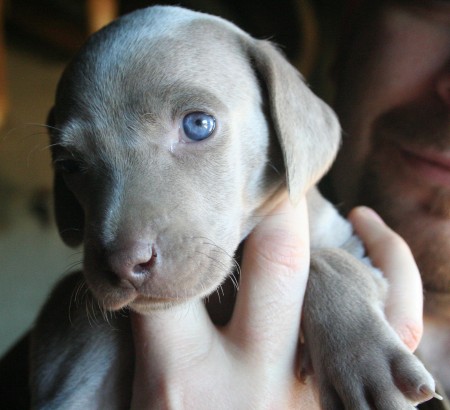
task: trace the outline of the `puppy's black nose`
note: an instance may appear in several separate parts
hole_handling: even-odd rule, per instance
[[[158,255],[154,245],[138,242],[129,244],[124,248],[112,252],[107,259],[110,271],[113,275],[115,281],[119,286],[128,288],[131,287],[138,289],[145,281],[151,273],[154,266],[157,260]]]

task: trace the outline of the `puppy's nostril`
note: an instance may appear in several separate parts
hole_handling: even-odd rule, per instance
[[[157,258],[157,254],[155,250],[153,248],[152,250],[152,254],[149,260],[143,263],[141,263],[137,265],[133,268],[134,273],[141,274],[145,274],[149,272],[150,270],[154,265]]]
[[[144,263],[137,265],[138,270],[145,271],[147,271],[153,266],[154,262],[153,258],[150,259],[150,260]]]
[[[114,285],[126,288],[131,286],[137,289],[154,273],[155,265],[158,256],[154,245],[149,245],[145,243],[136,242],[130,244],[122,250],[112,251],[107,260],[107,270],[113,273],[115,277],[111,279]]]

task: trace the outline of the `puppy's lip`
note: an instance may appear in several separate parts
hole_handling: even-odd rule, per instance
[[[130,309],[142,314],[147,314],[153,311],[165,309],[172,307],[172,306],[181,304],[187,301],[187,299],[176,298],[164,297],[158,297],[144,296],[140,295],[133,300],[133,302],[129,303],[128,306]]]
[[[156,297],[140,295],[134,292],[133,293],[125,296],[115,298],[112,300],[107,301],[103,304],[108,310],[113,311],[117,311],[128,307],[132,309],[137,311],[148,310],[154,310],[175,305],[183,302],[183,300],[179,298],[160,297]]]
[[[171,297],[160,297],[143,295],[139,295],[133,300],[133,304],[154,304],[169,303],[173,304],[174,303],[181,303],[185,300],[181,298]]]
[[[129,294],[112,297],[104,298],[102,298],[104,303],[102,303],[105,308],[110,311],[117,311],[125,308],[131,304],[135,299],[136,297],[136,293],[134,292],[126,292]]]

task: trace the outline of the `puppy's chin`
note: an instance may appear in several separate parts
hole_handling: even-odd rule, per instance
[[[122,310],[128,308],[133,303],[137,296],[135,291],[133,292],[120,292],[120,295],[116,293],[112,294],[96,294],[95,290],[92,290],[94,297],[97,301],[98,305],[102,307],[102,310],[107,311],[113,312]]]
[[[174,306],[189,302],[195,298],[172,298],[156,297],[141,295],[135,292],[129,293],[120,295],[116,294],[103,295],[102,297],[95,297],[104,310],[113,312],[125,309],[129,309],[137,313],[144,314],[149,314],[155,311],[168,309]]]
[[[136,288],[128,283],[117,281],[114,283],[96,275],[87,275],[85,270],[85,279],[90,290],[99,307],[104,311],[108,311],[113,312],[128,309],[141,314],[149,314],[155,311],[167,309],[179,305],[202,299],[216,292],[223,292],[222,286],[224,279],[218,275],[212,278],[209,274],[209,283],[204,283],[205,281],[198,280],[193,281],[193,286],[186,286],[184,291],[181,296],[178,292],[171,291],[174,287],[170,281],[168,284],[163,279],[159,282],[144,283],[140,288]],[[203,277],[200,273],[198,277]]]
[[[134,301],[128,304],[128,308],[139,314],[149,314],[155,311],[168,309],[172,307],[180,304],[188,302],[193,299],[186,299],[154,298],[142,296],[138,296]]]

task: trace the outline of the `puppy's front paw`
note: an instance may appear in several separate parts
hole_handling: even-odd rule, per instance
[[[366,266],[345,257],[339,252],[330,251],[315,255],[311,262],[310,280],[305,297],[304,315],[303,322],[305,339],[319,386],[319,391],[322,408],[329,410],[337,409],[360,410],[391,410],[412,409],[414,405],[433,397],[435,386],[434,380],[422,364],[404,345],[386,320],[380,308],[377,285],[373,280]]]
[[[321,401],[323,409],[367,409],[388,410],[411,409],[413,405],[430,399],[433,395],[435,386],[433,379],[419,360],[405,348],[392,332],[388,325],[379,320],[371,322],[364,333],[359,333],[355,328],[346,336],[331,339],[327,337],[317,341],[313,335],[313,340],[308,343],[317,347],[311,347],[312,362],[319,381]]]

